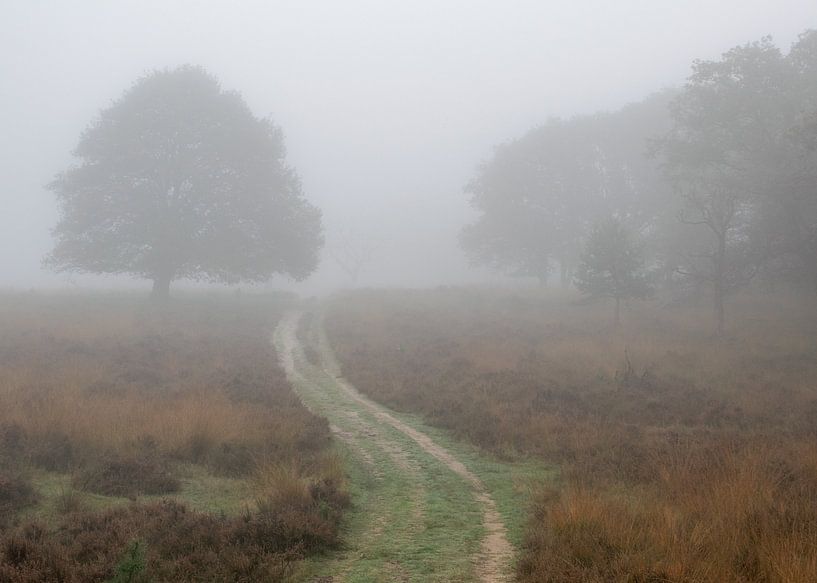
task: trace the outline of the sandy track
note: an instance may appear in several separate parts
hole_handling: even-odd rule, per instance
[[[483,482],[449,451],[427,435],[402,421],[384,407],[367,398],[341,376],[338,363],[322,329],[318,328],[315,335],[316,340],[314,348],[318,350],[320,361],[319,368],[324,377],[323,382],[331,382],[336,390],[346,397],[362,414],[355,419],[355,429],[373,435],[380,433],[375,424],[366,425],[366,419],[372,418],[404,435],[417,444],[423,451],[443,464],[446,468],[460,477],[471,490],[474,499],[481,509],[483,526],[486,533],[481,543],[481,550],[473,559],[477,580],[489,583],[510,581],[513,549],[508,540],[506,528],[499,513],[495,502]],[[281,362],[290,378],[298,379],[301,386],[310,382],[302,370],[304,366],[303,349],[297,335],[297,331],[301,313],[293,311],[287,314],[281,321],[275,334]],[[393,442],[379,441],[378,445],[405,470],[417,471],[413,465],[407,466],[410,455]],[[348,443],[352,442],[348,430],[333,425],[336,435]],[[416,514],[422,515],[421,496],[416,496],[417,503]]]

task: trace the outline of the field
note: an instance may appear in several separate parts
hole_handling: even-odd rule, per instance
[[[288,576],[301,558],[337,545],[340,517],[347,504],[344,469],[333,448],[327,421],[310,413],[293,393],[268,338],[278,318],[293,299],[283,296],[183,297],[158,308],[131,294],[63,295],[5,294],[0,302],[0,578],[10,582],[43,581],[275,581]]]
[[[728,336],[715,338],[706,307],[655,302],[632,304],[616,329],[610,305],[581,303],[570,293],[536,290],[444,288],[420,291],[359,291],[336,296],[323,305],[283,295],[183,295],[162,306],[131,294],[5,294],[0,311],[0,581],[349,581],[503,581],[670,582],[811,582],[817,579],[817,300],[812,297],[745,295],[730,304]]]
[[[520,581],[684,581],[810,582],[817,578],[817,300],[784,295],[739,297],[730,304],[727,337],[715,338],[708,308],[685,305],[637,304],[625,313],[622,329],[613,328],[611,306],[580,304],[573,295],[531,291],[440,289],[424,291],[362,291],[335,297],[326,316],[327,332],[345,377],[370,398],[398,410],[421,415],[424,420],[505,459],[535,458],[558,464],[562,475],[556,486],[543,485],[530,508],[523,551],[516,570]]]

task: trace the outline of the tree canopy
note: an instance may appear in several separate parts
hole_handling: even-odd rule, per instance
[[[640,229],[648,229],[664,206],[670,191],[656,161],[647,156],[648,138],[671,127],[667,106],[675,92],[666,91],[616,112],[577,117],[566,121],[554,119],[518,139],[497,147],[492,158],[481,165],[466,189],[472,205],[480,214],[476,222],[462,230],[461,244],[474,263],[484,264],[514,275],[545,278],[553,261],[561,265],[563,282],[570,279],[570,272],[578,260],[583,240],[596,221],[614,214],[625,216]]]
[[[679,270],[692,281],[711,287],[718,332],[724,329],[724,296],[741,287],[763,269],[793,279],[807,278],[817,284],[813,254],[817,249],[808,242],[817,230],[817,186],[813,170],[815,159],[803,140],[808,131],[804,124],[817,110],[817,34],[807,31],[785,56],[768,38],[734,48],[717,61],[696,61],[685,89],[672,104],[673,129],[660,141],[666,173],[679,197],[679,219],[689,230]],[[795,261],[799,266],[782,274],[784,264],[791,267]]]
[[[74,153],[80,162],[57,176],[50,187],[56,194],[62,214],[54,231],[56,246],[45,262],[58,270],[132,275],[153,280],[155,295],[167,295],[171,280],[185,278],[228,283],[265,281],[276,273],[302,279],[315,269],[323,239],[320,211],[305,199],[297,172],[286,163],[282,131],[269,120],[255,117],[238,92],[223,90],[217,80],[200,67],[184,66],[171,70],[156,71],[141,78],[85,130]]]

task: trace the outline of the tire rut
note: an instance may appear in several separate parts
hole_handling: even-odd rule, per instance
[[[494,500],[482,481],[449,451],[437,443],[430,437],[391,414],[389,410],[366,397],[342,377],[340,368],[322,326],[318,323],[314,331],[316,348],[320,357],[320,363],[317,367],[335,386],[342,395],[361,411],[413,441],[416,445],[466,482],[481,510],[483,527],[485,532],[479,553],[472,560],[477,580],[486,583],[498,583],[512,580],[510,575],[514,549],[507,539],[507,531]],[[418,486],[422,481],[417,474],[420,469],[396,440],[390,440],[379,431],[375,424],[367,424],[364,416],[352,411],[346,411],[346,415],[356,417],[354,429],[332,426],[334,433],[352,447],[362,448],[355,435],[359,431],[368,435],[378,448]],[[303,384],[311,381],[301,373],[295,355],[304,353],[297,335],[298,324],[302,314],[296,310],[285,315],[275,332],[275,338],[280,346],[279,357],[288,377],[300,379]],[[420,491],[413,494],[412,499],[415,505],[415,523],[422,519],[424,493]],[[361,449],[361,456],[377,471],[370,452]]]

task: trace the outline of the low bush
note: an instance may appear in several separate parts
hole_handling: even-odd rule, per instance
[[[30,446],[30,456],[32,463],[36,466],[49,471],[66,472],[75,464],[74,446],[66,434],[56,431],[48,431],[35,440]]]
[[[37,501],[38,497],[36,493],[28,480],[19,475],[10,474],[0,471],[0,528],[2,528],[13,516],[20,509],[33,504]]]
[[[178,491],[181,485],[178,479],[171,474],[166,464],[154,458],[146,457],[113,457],[96,462],[87,466],[79,473],[75,475],[73,481],[75,486],[83,490],[107,496],[135,498],[139,495],[151,495],[172,493]]]
[[[336,527],[309,516],[310,520],[294,520],[284,511],[249,512],[244,516],[228,518],[194,512],[175,502],[166,501],[150,504],[136,504],[99,513],[76,513],[69,516],[61,529],[52,533],[36,523],[30,523],[0,535],[0,580],[10,583],[32,583],[36,581],[58,581],[82,583],[121,580],[125,571],[134,575],[133,581],[169,582],[188,581],[278,581],[292,569],[293,563],[307,552],[325,548],[334,542]]]
[[[342,512],[349,502],[339,461],[331,457],[322,461],[316,473],[307,473],[296,464],[264,466],[257,474],[259,497],[256,510],[247,509],[241,516],[229,517],[196,512],[175,501],[137,503],[100,512],[74,512],[66,516],[59,529],[50,530],[33,521],[0,533],[0,581],[15,583],[46,581],[85,582],[115,580],[164,582],[187,581],[279,581],[291,570],[294,562],[306,555],[336,546]],[[125,572],[133,575],[133,579],[123,579]]]

